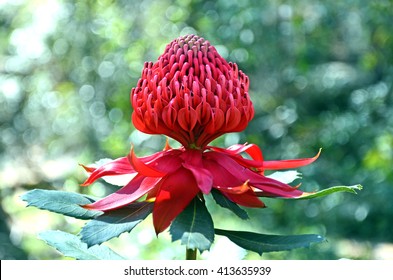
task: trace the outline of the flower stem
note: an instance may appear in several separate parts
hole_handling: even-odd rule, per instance
[[[197,256],[197,250],[195,249],[188,249],[187,247],[186,252],[186,260],[196,260]]]

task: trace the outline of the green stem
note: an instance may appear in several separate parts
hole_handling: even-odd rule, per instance
[[[197,256],[197,250],[195,249],[188,249],[187,247],[186,252],[186,260],[196,260]]]

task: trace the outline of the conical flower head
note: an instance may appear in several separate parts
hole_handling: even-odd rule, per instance
[[[218,54],[217,50],[204,38],[194,35],[187,35],[176,39],[167,45],[164,52],[155,63],[149,62],[145,63],[141,76],[136,87],[132,89],[131,98],[133,109],[132,120],[135,127],[141,131],[150,134],[164,134],[178,141],[186,148],[205,148],[208,143],[224,133],[241,131],[245,129],[248,123],[254,117],[254,109],[248,93],[249,83],[248,77],[239,69],[235,63],[228,62]]]

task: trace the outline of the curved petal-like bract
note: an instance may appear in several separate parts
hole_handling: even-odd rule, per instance
[[[81,164],[81,165],[87,172],[91,173],[89,177],[82,185],[82,186],[86,186],[91,184],[98,179],[105,176],[109,176],[129,174],[135,173],[135,172],[134,168],[130,165],[128,160],[127,157],[124,157],[111,161],[96,168],[94,167],[88,167]]]
[[[248,207],[266,207],[259,197],[270,197],[297,198],[303,196],[304,192],[297,188],[271,178],[264,176],[256,166],[257,161],[260,167],[266,165],[261,151],[257,146],[252,144],[244,145],[239,144],[226,149],[215,147],[208,147],[204,150],[179,148],[175,149],[168,147],[164,150],[147,157],[138,158],[131,149],[130,156],[117,159],[98,168],[84,168],[92,173],[86,182],[91,183],[103,176],[123,175],[127,173],[135,175],[131,181],[117,191],[100,200],[84,206],[89,209],[103,211],[111,211],[139,201],[144,196],[146,200],[154,201],[155,205],[153,209],[153,221],[157,234],[166,229],[177,215],[184,209],[193,198],[199,194],[209,194],[212,188],[217,189],[228,199],[237,204]],[[283,161],[274,161],[274,167],[283,167],[304,165],[313,162],[319,154],[314,158]],[[249,160],[242,157],[243,151],[254,159]]]

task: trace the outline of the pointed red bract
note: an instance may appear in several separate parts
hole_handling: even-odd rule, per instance
[[[202,151],[198,150],[190,150],[185,152],[182,156],[184,162],[182,165],[192,173],[199,188],[204,194],[209,194],[213,185],[213,177],[212,173],[203,166],[203,161],[202,157],[203,155]]]
[[[105,211],[117,209],[127,205],[137,200],[152,188],[155,186],[153,185],[145,185],[147,184],[142,185],[143,180],[147,178],[142,175],[138,175],[132,179],[129,184],[128,184],[119,190],[113,193],[102,199],[90,204],[84,205],[84,209],[85,208],[93,210]]]
[[[314,162],[319,156],[321,152],[321,148],[315,157],[309,158],[296,159],[288,160],[268,161],[264,161],[263,163],[263,167],[268,170],[269,170],[292,169],[302,167],[310,164]]]
[[[231,193],[223,192],[223,195],[233,202],[242,206],[248,207],[259,208],[264,208],[265,204],[256,196],[254,192],[251,189],[246,192],[241,194],[235,194]]]
[[[244,145],[236,144],[226,149],[215,147],[208,146],[208,148],[214,151],[223,153],[229,156],[240,164],[248,168],[254,168],[260,172],[263,172],[263,159],[262,152],[259,147],[253,144]],[[248,159],[244,158],[240,155],[243,152],[247,153],[252,159]]]
[[[87,167],[83,165],[81,165],[87,172],[91,173],[89,177],[82,185],[82,186],[86,186],[91,184],[98,179],[105,176],[113,176],[118,175],[131,174],[136,173],[134,169],[129,163],[128,159],[126,157],[122,157],[102,165],[102,166],[95,168],[91,167]]]
[[[167,228],[177,215],[181,213],[192,200],[200,191],[190,171],[183,169],[179,169],[179,170],[165,178],[158,192],[155,202],[153,212],[153,223],[157,234],[161,232]]]
[[[128,158],[133,167],[135,168],[136,172],[145,176],[152,177],[161,177],[165,175],[165,173],[159,171],[144,163],[143,161],[136,157],[132,148],[130,153],[128,156]]]

